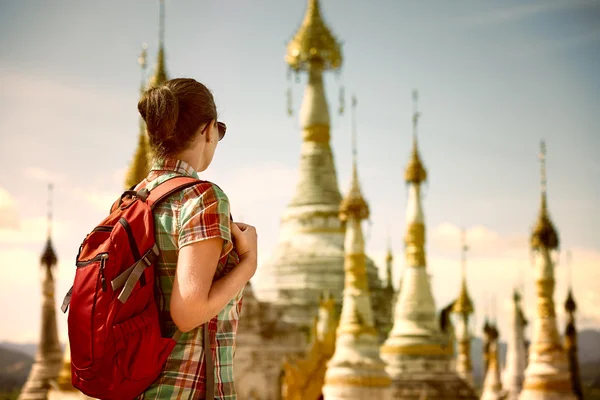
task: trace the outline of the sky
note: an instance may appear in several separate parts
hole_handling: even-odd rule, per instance
[[[557,258],[555,299],[561,331],[564,324],[563,305],[570,280],[579,306],[578,327],[600,329],[600,240],[598,204],[600,200],[600,74],[600,0],[416,2],[396,1],[321,0],[324,19],[343,44],[343,63],[340,73],[326,73],[325,81],[331,116],[332,147],[341,191],[346,192],[350,182],[351,150],[350,113],[337,114],[340,87],[345,88],[347,106],[356,94],[359,176],[373,215],[365,226],[368,254],[382,268],[388,236],[395,256],[394,279],[397,286],[402,274],[406,197],[403,175],[411,144],[412,89],[419,89],[419,145],[428,176],[423,204],[426,218],[428,267],[437,308],[445,306],[458,294],[460,278],[460,229],[466,229],[470,249],[467,262],[468,284],[477,311],[471,326],[479,336],[485,313],[496,317],[502,336],[507,337],[513,287],[524,287],[526,313],[531,320],[535,311],[534,274],[528,242],[540,203],[539,143],[546,140],[549,210],[561,237],[561,252]],[[87,233],[106,216],[110,205],[122,192],[125,172],[134,152],[138,133],[137,103],[142,76],[137,60],[143,42],[148,43],[149,65],[153,69],[158,39],[158,1],[96,2],[31,0],[26,2],[0,0],[0,201],[0,301],[2,312],[0,340],[35,342],[39,336],[41,295],[39,258],[47,235],[47,183],[54,183],[52,239],[58,256],[56,300],[59,305],[72,282],[77,248]],[[295,191],[301,140],[298,112],[307,76],[288,80],[284,47],[301,22],[306,5],[302,0],[206,1],[166,0],[166,64],[169,77],[192,77],[206,84],[214,93],[220,117],[229,126],[226,138],[219,145],[214,162],[202,176],[219,184],[229,196],[234,217],[256,226],[259,233],[259,268],[277,243],[280,217]],[[294,116],[287,116],[286,89],[292,88]],[[66,316],[58,314],[60,337],[66,339]],[[566,249],[573,253],[570,268],[566,267]]]

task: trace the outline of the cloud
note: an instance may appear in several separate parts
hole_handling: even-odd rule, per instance
[[[6,340],[25,343],[37,343],[40,335],[41,305],[41,282],[43,270],[40,265],[40,259],[41,249],[37,251],[17,247],[9,249],[0,249],[0,282],[10,282],[10,285],[5,285],[0,293],[0,302],[5,305],[14,303],[15,299],[18,299],[19,307],[3,307],[3,322],[0,326],[0,340]],[[64,341],[67,336],[65,315],[60,312],[59,307],[64,295],[72,283],[74,272],[74,267],[71,260],[62,260],[59,253],[59,263],[55,270],[55,294],[57,319],[60,340]]]
[[[17,245],[39,243],[43,243],[47,237],[48,222],[46,217],[42,216],[23,219],[20,223],[18,228],[6,228],[0,227],[0,245]],[[67,221],[53,219],[52,224],[52,234],[53,240],[59,240],[66,237],[71,228],[71,223]]]
[[[57,184],[58,183],[62,183],[66,180],[64,175],[54,173],[45,169],[37,167],[29,167],[24,169],[23,174],[28,178],[35,180],[44,182]]]
[[[501,234],[482,226],[476,226],[466,230],[468,244],[470,248],[467,259],[467,279],[469,291],[476,308],[475,331],[479,336],[484,315],[496,315],[502,336],[506,337],[512,310],[512,293],[515,287],[524,289],[524,301],[527,317],[531,320],[535,318],[536,310],[535,270],[530,256],[528,236],[523,234]],[[558,328],[562,331],[565,319],[564,303],[570,278],[578,308],[577,321],[579,328],[600,328],[600,310],[597,306],[600,289],[600,251],[575,247],[570,250],[572,254],[571,279],[562,254],[558,257],[558,263],[554,269],[555,287],[554,298],[557,315]],[[432,277],[432,288],[438,309],[453,300],[458,294],[461,276],[460,253],[460,228],[450,223],[442,223],[433,229],[430,234],[431,240],[428,249],[428,269]]]
[[[475,256],[492,255],[496,258],[502,258],[511,257],[528,254],[528,249],[529,239],[527,235],[519,233],[513,234],[501,235],[482,225],[478,225],[466,229],[465,232],[470,254]],[[461,228],[450,223],[442,223],[433,229],[430,238],[431,247],[436,251],[446,254],[451,253],[455,254],[460,251],[461,243]]]
[[[87,187],[77,187],[70,189],[74,196],[83,200],[96,211],[105,213],[108,215],[111,206],[121,193],[109,193],[98,189],[95,187],[89,186]]]
[[[19,219],[17,207],[16,202],[10,193],[4,188],[0,187],[0,231],[5,230],[15,230],[19,229]]]

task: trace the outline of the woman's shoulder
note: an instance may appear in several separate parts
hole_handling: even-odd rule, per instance
[[[181,199],[184,204],[189,202],[194,203],[201,203],[208,204],[217,202],[220,203],[229,203],[229,199],[223,190],[215,183],[208,181],[200,181],[199,183],[183,190],[181,194]]]

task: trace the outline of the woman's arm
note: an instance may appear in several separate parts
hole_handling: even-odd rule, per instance
[[[227,304],[245,285],[253,275],[256,270],[256,252],[248,252],[240,256],[240,263],[225,276],[213,283],[214,276],[223,245],[223,238],[213,238],[184,245],[179,252],[174,284],[170,304],[171,317],[180,331],[187,332],[203,324],[219,313]]]

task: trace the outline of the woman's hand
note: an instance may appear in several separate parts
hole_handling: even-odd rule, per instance
[[[238,222],[231,222],[231,231],[233,235],[237,252],[240,258],[241,259],[248,258],[257,260],[257,234],[256,229],[254,226]]]

